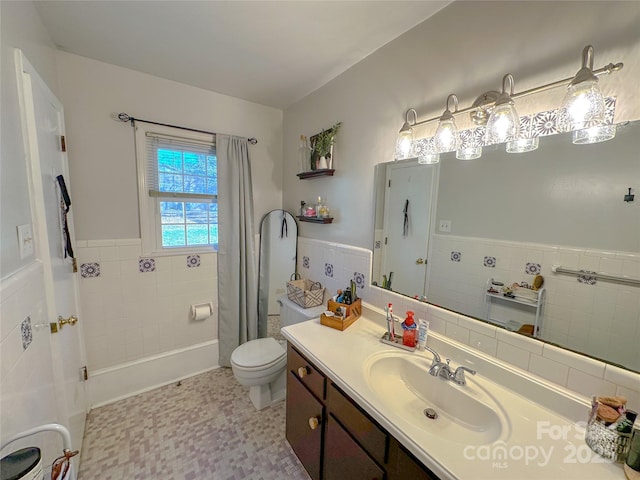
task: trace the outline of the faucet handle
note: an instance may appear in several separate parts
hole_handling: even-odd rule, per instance
[[[450,365],[450,359],[448,358],[444,359],[446,360],[446,364],[449,365]]]
[[[465,372],[467,372],[474,375],[478,372],[465,366],[462,365],[457,367],[453,375],[453,381],[459,385],[466,385]]]

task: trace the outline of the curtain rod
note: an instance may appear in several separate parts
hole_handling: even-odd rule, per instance
[[[163,123],[151,121],[133,117],[125,113],[118,113],[117,118],[122,122],[130,122],[133,127],[135,121],[156,125],[170,127],[190,131],[213,135],[217,134],[214,132],[196,129]],[[252,137],[247,139],[248,143],[254,145],[258,143],[257,139]]]

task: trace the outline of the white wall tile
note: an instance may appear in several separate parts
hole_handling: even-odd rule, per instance
[[[497,353],[497,338],[488,336],[482,334],[475,331],[470,331],[469,338],[469,346],[475,349],[495,357]]]
[[[551,381],[557,384],[565,386],[567,382],[569,367],[566,366],[544,357],[533,353],[530,358],[529,366],[528,370],[533,373]]]
[[[455,340],[465,344],[469,344],[469,330],[457,324],[453,324],[448,322],[446,328],[445,334],[449,337]]]
[[[498,341],[497,350],[497,357],[502,360],[522,369],[527,370],[529,365],[530,352],[504,342]]]
[[[496,337],[499,342],[503,342],[538,355],[542,355],[543,348],[543,344],[536,340],[531,339],[522,335],[507,331],[508,330],[496,329]]]
[[[601,378],[593,376],[570,367],[568,376],[567,387],[570,389],[589,397],[593,395],[616,395],[616,385]]]
[[[609,364],[605,368],[605,372],[604,376],[605,380],[635,391],[640,392],[640,374],[629,371]]]
[[[601,362],[579,354],[563,349],[554,346],[549,344],[544,344],[543,351],[543,356],[549,359],[581,371],[597,378],[604,378],[605,366],[606,365]]]

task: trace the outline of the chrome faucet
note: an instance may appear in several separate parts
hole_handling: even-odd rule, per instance
[[[442,362],[441,358],[437,352],[428,346],[425,345],[425,349],[433,354],[433,359],[432,364],[429,370],[429,374],[433,376],[445,378],[445,379],[453,382],[459,385],[466,385],[465,372],[475,375],[476,371],[464,366],[457,367],[455,371],[452,371],[450,365],[450,359],[446,359],[446,363]]]

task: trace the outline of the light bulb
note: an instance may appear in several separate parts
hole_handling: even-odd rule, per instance
[[[456,150],[459,142],[459,137],[455,121],[452,116],[450,119],[440,121],[436,132],[435,139],[436,149],[438,153],[442,153]]]
[[[487,123],[485,142],[488,145],[509,142],[517,139],[519,134],[519,128],[520,124],[518,115],[514,106],[514,102],[511,97],[513,93],[513,84],[514,82],[512,74],[506,74],[503,79],[503,88],[502,92],[496,101],[495,106],[491,114]],[[507,93],[507,83],[510,83],[510,93]]]
[[[605,115],[605,107],[604,98],[597,84],[598,79],[593,72],[593,47],[589,45],[584,48],[582,54],[582,67],[569,84],[567,93],[558,112],[558,123],[561,131],[571,131],[589,128],[603,124]]]
[[[395,159],[399,160],[411,158],[414,156],[413,151],[414,140],[413,135],[412,128],[407,132],[400,132],[397,139],[396,146]]]
[[[567,94],[564,99],[559,112],[560,119],[559,123],[563,131],[571,131],[593,127],[603,123],[605,115],[605,105],[604,98],[597,84],[597,77],[594,80],[584,81],[569,87]]]

